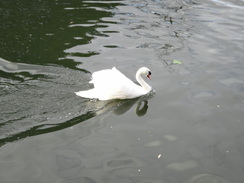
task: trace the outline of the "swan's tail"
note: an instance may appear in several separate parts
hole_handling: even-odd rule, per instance
[[[96,92],[95,93],[94,89],[90,89],[90,90],[83,91],[75,92],[76,95],[84,98],[98,98]]]

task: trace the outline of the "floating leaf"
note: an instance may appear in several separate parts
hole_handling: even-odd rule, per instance
[[[182,64],[182,62],[178,60],[173,60],[173,64]]]

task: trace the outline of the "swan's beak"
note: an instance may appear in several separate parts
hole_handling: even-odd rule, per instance
[[[149,74],[148,73],[147,78],[151,80],[151,75]]]

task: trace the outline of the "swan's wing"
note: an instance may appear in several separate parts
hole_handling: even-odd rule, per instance
[[[114,67],[111,69],[107,69],[99,71],[94,72],[92,75],[92,81],[90,81],[90,83],[94,83],[99,80],[100,81],[101,79],[106,80],[104,79],[109,80],[110,80],[114,77],[121,80],[129,80],[126,76]]]
[[[89,82],[94,84],[94,88],[114,88],[123,84],[129,85],[134,84],[130,79],[129,79],[122,73],[114,67],[111,69],[107,69],[95,72],[92,75],[92,80]]]

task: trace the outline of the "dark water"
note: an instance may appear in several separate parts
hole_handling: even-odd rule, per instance
[[[244,183],[244,112],[244,25],[243,21],[244,11],[244,0],[210,0],[204,1],[192,0],[165,0],[86,1],[68,0],[12,1],[2,0],[0,4],[0,101],[1,105],[0,116],[0,183],[25,182],[81,182],[128,183],[132,182],[169,183],[179,182],[188,183]],[[88,83],[92,72],[114,66],[133,80],[137,69],[142,66],[150,67],[152,74],[152,80],[147,82],[157,91],[149,96],[133,100],[100,102],[87,100],[76,96],[73,92],[92,87]]]

